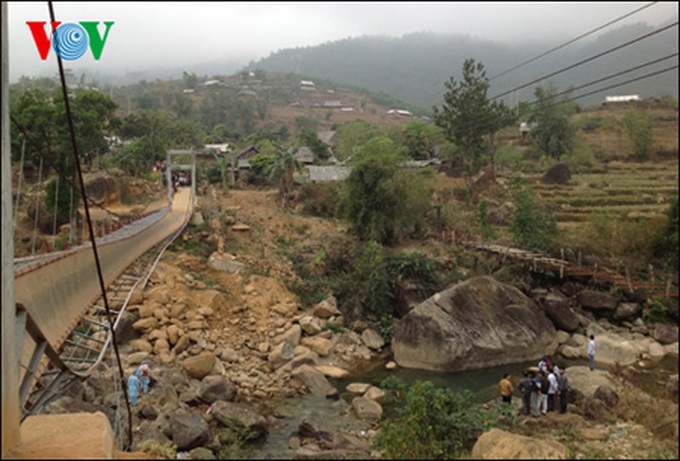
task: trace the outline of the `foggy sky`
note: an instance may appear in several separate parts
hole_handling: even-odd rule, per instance
[[[651,2],[610,2],[588,3],[562,2],[539,3],[525,2],[429,2],[407,3],[377,2],[325,2],[307,3],[285,2],[156,2],[89,2],[85,3],[53,2],[56,19],[64,23],[84,21],[114,21],[99,61],[94,60],[89,50],[77,61],[64,61],[65,67],[75,69],[95,69],[100,72],[121,74],[157,67],[174,68],[181,65],[191,72],[191,65],[222,59],[237,60],[241,66],[285,48],[315,46],[326,42],[365,35],[384,35],[397,37],[414,32],[432,32],[448,34],[463,34],[504,43],[532,40],[569,40]],[[53,75],[58,71],[53,49],[46,61],[41,61],[26,21],[49,21],[48,2],[9,2],[9,32],[10,80],[15,81],[22,75],[31,76]],[[654,5],[602,31],[606,32],[625,24],[644,22],[654,26],[671,21],[678,13],[678,2],[659,2]]]

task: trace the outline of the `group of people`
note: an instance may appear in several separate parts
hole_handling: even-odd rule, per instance
[[[564,367],[557,367],[548,356],[544,356],[538,364],[537,370],[530,369],[523,372],[523,377],[517,385],[521,398],[523,415],[538,417],[557,410],[561,413],[566,413],[568,401],[569,385]],[[498,386],[502,402],[511,403],[514,390],[510,373],[506,373],[502,378]]]
[[[519,382],[517,386],[521,396],[523,414],[537,417],[556,410],[557,403],[560,413],[566,413],[569,396],[569,384],[564,367],[559,367],[553,363],[550,357],[546,355],[539,362],[536,370],[530,369],[523,372],[523,377]],[[511,403],[514,390],[510,373],[505,373],[498,385],[502,402]],[[587,344],[587,352],[589,360],[589,367],[592,372],[595,368],[595,355],[596,345],[594,335],[590,334]]]
[[[146,361],[142,361],[140,365],[129,377],[127,381],[128,397],[132,406],[136,405],[140,394],[140,392],[147,393],[151,382],[151,369]]]

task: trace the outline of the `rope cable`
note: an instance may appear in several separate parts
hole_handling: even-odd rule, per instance
[[[20,200],[22,188],[23,172],[23,168],[25,155],[25,151],[26,137],[24,136],[22,143],[19,172],[18,176],[17,193],[13,223],[13,231],[15,232],[16,230]]]
[[[128,415],[128,435],[129,443],[132,444],[132,413],[126,387],[123,383],[125,374],[123,370],[122,363],[118,349],[114,325],[112,319],[101,266],[97,249],[95,236],[92,230],[91,218],[88,205],[87,200],[83,200],[84,208],[87,221],[90,228],[90,238],[102,294],[106,315],[109,323],[109,327],[119,372],[121,380],[121,385],[125,398]],[[75,164],[83,197],[86,195],[84,181],[79,159],[78,145],[76,141],[74,124],[72,116],[62,60],[58,53],[55,49],[64,100],[67,121],[68,123]],[[49,11],[52,24],[56,23],[52,0],[48,2]],[[53,35],[56,31],[56,26],[53,30]],[[60,41],[56,42],[58,49]]]
[[[56,234],[57,220],[59,209],[59,180],[60,176],[57,175],[55,183],[55,193],[53,209],[53,236],[57,235]]]
[[[39,205],[39,194],[36,194],[36,202],[34,218],[34,222],[32,238],[32,247],[31,254],[35,256],[36,231],[38,223],[39,211],[40,210]],[[38,178],[39,189],[42,190],[42,178],[43,160],[42,155],[40,159]]]

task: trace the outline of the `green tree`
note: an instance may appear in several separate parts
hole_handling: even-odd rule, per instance
[[[678,236],[680,231],[678,215],[679,213],[677,196],[672,196],[669,208],[667,212],[667,216],[668,220],[667,224],[661,233],[657,238],[654,244],[656,255],[662,259],[667,268],[673,271],[677,272],[678,268],[678,251],[679,247]]]
[[[650,156],[653,144],[652,119],[648,115],[636,110],[630,110],[623,116],[622,123],[632,147],[632,154],[635,159],[640,161],[647,160]]]
[[[523,180],[516,180],[512,185],[512,193],[515,207],[510,227],[514,242],[518,245],[524,248],[543,251],[548,249],[551,243],[557,236],[557,225],[554,216],[550,212],[542,210],[536,201],[533,190],[529,184]]]
[[[354,155],[358,152],[362,145],[376,135],[376,130],[372,127],[370,123],[362,119],[357,119],[353,121],[339,126],[337,130],[338,136],[334,152],[338,160],[346,160]]]
[[[279,196],[282,208],[286,208],[288,204],[288,197],[294,186],[294,173],[302,169],[295,157],[296,147],[292,146],[285,148],[279,144],[274,161],[269,167],[267,172],[269,176],[275,179],[278,184]]]
[[[528,133],[540,151],[555,159],[559,159],[573,148],[576,129],[570,121],[570,117],[576,111],[576,105],[568,100],[565,94],[561,99],[557,97],[557,89],[551,81],[546,88],[538,87],[534,91],[535,99],[534,108],[527,121],[536,125]]]
[[[447,90],[444,96],[445,103],[440,107],[433,107],[435,123],[444,130],[445,136],[457,146],[461,162],[468,177],[477,171],[487,162],[487,149],[485,143],[485,137],[495,132],[509,122],[509,111],[502,102],[491,102],[488,98],[489,80],[482,64],[475,62],[472,58],[464,61],[462,80],[456,81],[453,76],[444,84]]]
[[[408,171],[399,171],[399,163],[404,159],[398,156],[396,145],[388,138],[379,136],[368,141],[356,156],[353,168],[343,187],[338,207],[339,214],[349,220],[354,230],[362,240],[368,241],[373,240],[382,244],[391,244],[403,230],[412,230],[424,222],[424,218],[430,210],[430,201],[431,193],[424,176]]]
[[[409,158],[416,160],[425,160],[434,157],[435,137],[436,126],[420,121],[411,121],[403,131],[401,138],[405,151],[405,155]]]
[[[305,126],[298,133],[298,137],[300,144],[309,147],[316,157],[322,160],[326,160],[331,156],[327,145],[317,136],[317,131]]]
[[[219,155],[214,152],[213,156],[215,160],[215,164],[219,172],[223,190],[226,191],[228,190],[228,180],[230,168],[230,156],[224,155]]]
[[[249,160],[250,168],[250,172],[248,176],[248,181],[253,184],[260,184],[266,182],[269,178],[268,172],[271,171],[276,160],[276,153],[259,153]]]

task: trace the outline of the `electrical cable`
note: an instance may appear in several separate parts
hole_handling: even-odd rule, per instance
[[[524,84],[489,98],[490,101],[500,98],[520,89],[522,89],[526,87],[574,68],[604,56],[618,50],[662,32],[670,28],[678,25],[678,21],[629,41],[614,47],[566,67]]]
[[[551,53],[567,46],[598,31],[599,31],[626,18],[638,13],[643,10],[652,6],[659,2],[650,2],[650,3],[628,13],[605,24],[576,37],[566,42],[540,54],[490,78],[489,81],[492,81],[511,72],[537,60]]]
[[[132,415],[124,377],[125,377],[119,352],[105,285],[93,230],[87,200],[83,201],[87,221],[90,231],[90,237],[99,279],[105,310],[109,324],[110,333],[112,337],[112,342],[115,353],[121,380],[121,385],[125,397],[128,414],[128,436],[130,444],[132,443]],[[83,197],[85,196],[85,188],[83,176],[79,158],[78,148],[76,140],[75,131],[70,105],[64,70],[62,61],[57,50],[59,46],[59,41],[56,41],[57,49],[55,49],[59,71],[66,113],[75,162],[77,172]],[[52,24],[56,23],[52,0],[48,2],[49,11]],[[56,31],[56,27],[53,27],[53,35]]]
[[[678,52],[663,57],[652,60],[625,70],[585,83],[574,88],[570,88],[561,92],[551,96],[552,99],[565,94],[571,93],[576,90],[583,89],[601,82],[650,66],[677,56]],[[554,104],[557,105],[572,101],[610,89],[614,88],[636,81],[654,76],[671,70],[676,67],[663,69],[660,71],[645,75],[613,85],[595,90],[580,96],[566,99]],[[477,120],[469,124],[468,129],[475,130],[490,125],[489,121],[493,120],[493,117],[486,117]],[[536,101],[527,102],[527,107],[534,105],[538,102]],[[551,104],[546,107],[551,107]]]

